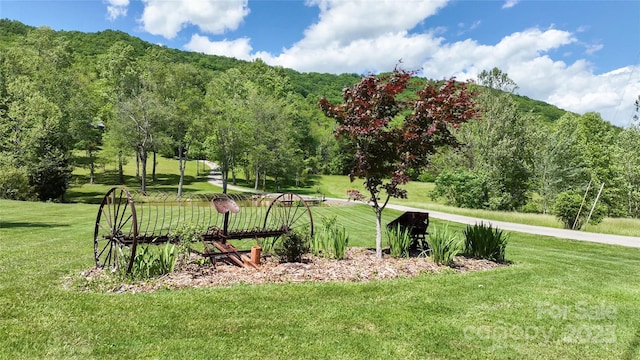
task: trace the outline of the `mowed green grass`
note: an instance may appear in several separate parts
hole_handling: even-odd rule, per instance
[[[77,291],[67,280],[93,265],[92,235],[98,204],[74,204],[31,203],[0,200],[0,359],[135,358],[224,359],[450,359],[632,359],[640,357],[640,257],[640,250],[513,233],[507,249],[510,266],[484,272],[423,274],[418,277],[365,283],[324,283],[241,285],[229,287],[157,291],[153,293],[106,293]],[[348,207],[324,207],[311,210],[316,216],[337,216],[339,223],[347,227],[354,246],[373,246],[373,212],[363,205]],[[460,225],[450,224],[450,230],[462,230]],[[432,226],[442,226],[442,222],[433,220]]]
[[[536,214],[459,208],[443,204],[441,200],[433,200],[429,194],[435,187],[434,183],[411,182],[404,187],[408,193],[408,199],[391,199],[391,203],[423,209],[486,219],[556,228],[563,228],[562,224],[555,216],[547,214]],[[316,195],[323,194],[327,197],[347,199],[346,190],[355,189],[365,193],[362,180],[356,179],[351,183],[348,176],[322,175],[309,177],[301,187],[276,187],[271,179],[267,183],[269,191],[289,191],[306,195]],[[106,171],[98,170],[96,184],[88,184],[88,171],[84,169],[76,169],[73,181],[67,195],[67,199],[74,202],[99,203],[104,195],[112,185],[105,184],[115,184],[116,174],[114,165],[105,166]],[[149,176],[148,185],[149,189],[170,192],[177,191],[178,175],[178,160],[158,157],[157,176],[156,181],[151,180],[151,162],[149,162]],[[590,232],[640,237],[640,219],[605,218],[599,225],[586,225],[582,230]],[[198,166],[195,161],[189,161],[186,168],[184,192],[206,193],[221,192],[221,188],[208,184],[206,175],[208,171],[201,162]],[[125,167],[125,186],[131,189],[140,188],[140,183],[135,177],[135,160],[131,157]],[[253,182],[242,179],[242,174],[238,173],[238,185],[253,189]]]
[[[407,191],[408,199],[391,199],[390,203],[430,210],[491,220],[557,228],[563,228],[562,224],[555,216],[547,214],[536,214],[459,208],[443,204],[441,200],[433,200],[429,194],[435,187],[434,183],[411,182],[404,187]],[[346,190],[355,188],[365,194],[362,180],[358,179],[351,183],[347,176],[325,175],[314,178],[314,186],[327,196],[346,199]],[[591,232],[640,237],[640,219],[605,218],[599,225],[586,225],[582,230]]]
[[[117,171],[114,164],[110,164],[96,169],[96,178],[94,184],[89,184],[89,171],[85,168],[75,168],[69,188],[65,197],[66,201],[98,204],[110,188],[117,186],[123,186],[131,190],[140,189],[140,180],[135,177],[135,158],[130,158],[123,169],[125,184],[117,185]],[[177,185],[179,181],[179,167],[177,160],[157,157],[156,180],[152,179],[151,157],[148,164],[147,187],[149,191],[177,192]],[[185,168],[185,174],[183,192],[207,193],[222,192],[221,188],[208,183],[207,176],[210,170],[200,162],[197,166],[195,160],[189,160]]]

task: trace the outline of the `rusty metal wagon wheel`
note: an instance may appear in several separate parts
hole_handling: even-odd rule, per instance
[[[275,198],[269,207],[265,216],[264,229],[276,228],[280,229],[284,233],[292,231],[300,235],[309,237],[313,236],[313,218],[309,207],[305,200],[297,194],[285,193]]]
[[[127,267],[127,272],[130,272],[134,260],[137,242],[138,226],[136,215],[136,211],[133,198],[129,192],[125,189],[120,187],[114,187],[107,192],[102,201],[97,216],[94,234],[94,256],[97,267],[108,268],[114,270],[119,268],[127,259],[123,257],[127,252],[129,256]]]

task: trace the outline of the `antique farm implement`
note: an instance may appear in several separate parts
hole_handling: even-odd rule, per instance
[[[97,216],[94,234],[94,254],[96,266],[113,269],[126,265],[126,271],[130,273],[138,247],[180,242],[178,234],[185,225],[198,230],[198,235],[203,245],[203,251],[193,250],[212,261],[222,260],[243,266],[247,264],[246,250],[241,251],[231,244],[230,240],[253,239],[260,245],[260,239],[268,239],[272,241],[291,231],[309,235],[313,235],[313,219],[308,205],[303,198],[295,194],[254,195],[248,194],[216,194],[210,195],[190,194],[177,198],[175,194],[159,192],[153,193],[133,192],[121,187],[114,187],[107,192],[100,205]]]

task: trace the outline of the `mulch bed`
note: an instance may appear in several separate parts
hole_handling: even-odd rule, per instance
[[[349,248],[343,260],[328,259],[309,255],[305,256],[302,263],[281,263],[273,257],[263,257],[261,266],[257,269],[243,268],[222,263],[201,265],[192,262],[178,266],[178,270],[172,273],[155,279],[130,283],[112,284],[104,291],[133,293],[150,292],[161,289],[197,288],[228,286],[243,284],[320,282],[362,282],[416,276],[423,273],[438,273],[442,271],[468,272],[489,270],[505,265],[486,260],[461,257],[455,258],[453,267],[437,265],[429,258],[422,257],[400,258],[393,258],[386,254],[382,259],[377,259],[373,249],[357,248]],[[85,287],[90,288],[90,283],[104,280],[107,276],[102,269],[90,269],[81,274]]]

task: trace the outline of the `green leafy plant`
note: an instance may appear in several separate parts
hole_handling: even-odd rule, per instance
[[[451,266],[453,263],[454,257],[462,251],[462,241],[458,238],[454,232],[449,231],[448,224],[440,228],[434,227],[429,235],[429,243],[430,247],[429,251],[429,255],[436,264]]]
[[[405,257],[409,257],[410,250],[413,240],[408,229],[397,226],[387,230],[387,236],[388,242],[390,249],[390,255],[396,258]]]
[[[171,231],[172,235],[170,240],[175,243],[179,243],[182,247],[188,249],[192,243],[197,242],[201,240],[201,234],[204,232],[200,225],[191,223],[185,222],[179,224],[176,228]]]
[[[553,208],[553,213],[563,224],[565,228],[578,230],[582,228],[587,219],[590,210],[587,205],[581,209],[583,198],[584,197],[577,192],[571,191],[560,192],[556,198]],[[596,206],[589,220],[589,224],[598,224],[603,219],[605,214],[603,210],[600,206]],[[576,222],[577,215],[578,217]]]
[[[464,254],[467,256],[486,259],[498,262],[505,262],[505,250],[508,239],[508,235],[498,228],[493,228],[491,224],[485,224],[481,222],[474,225],[468,225],[463,232],[465,239],[465,245]]]
[[[322,217],[322,229],[313,236],[310,246],[311,251],[314,255],[329,258],[344,259],[349,241],[349,237],[344,226],[339,227],[337,223],[337,217]]]
[[[139,246],[136,251],[130,274],[125,274],[130,255],[125,251],[119,249],[120,253],[119,257],[120,261],[119,268],[122,275],[127,276],[133,279],[148,279],[173,272],[181,249],[170,243],[157,246]]]
[[[279,258],[281,262],[301,262],[303,254],[309,253],[310,249],[309,241],[308,237],[304,236],[293,231],[291,231],[283,235],[282,235],[273,247],[273,250]]]
[[[447,203],[458,207],[475,208],[485,208],[489,200],[489,194],[486,176],[481,173],[473,172],[466,170],[457,170],[453,171],[445,170],[439,174],[435,180],[435,187],[431,194],[432,197],[436,198],[440,197],[444,198]]]

